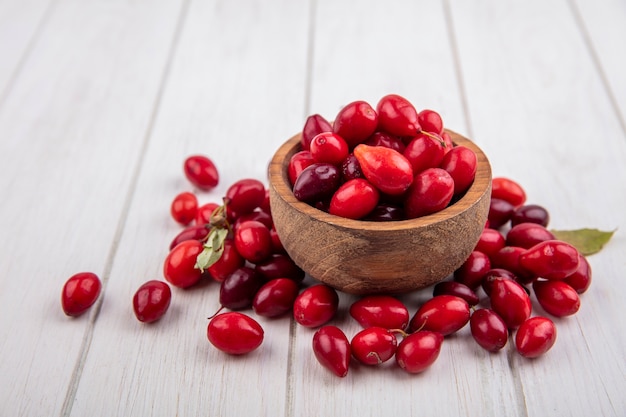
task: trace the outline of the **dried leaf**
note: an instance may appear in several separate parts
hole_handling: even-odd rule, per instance
[[[229,232],[229,229],[223,229],[213,228],[210,233],[205,244],[202,252],[197,256],[196,261],[195,268],[199,269],[203,272],[212,265],[219,260],[224,250],[224,242]]]
[[[585,228],[572,230],[550,230],[554,235],[558,239],[569,243],[578,249],[580,253],[586,256],[599,252],[603,247],[611,238],[615,231],[602,231],[597,229]]]

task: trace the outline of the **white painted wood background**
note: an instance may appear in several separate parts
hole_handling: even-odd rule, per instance
[[[394,415],[453,416],[626,416],[625,234],[626,226],[626,3],[622,0],[525,0],[339,1],[63,0],[1,0],[0,5],[0,341],[0,416],[361,416]],[[260,321],[267,332],[263,346],[248,357],[232,358],[215,350],[206,339],[207,316],[216,310],[218,285],[174,291],[171,311],[158,323],[143,326],[132,316],[131,297],[139,285],[149,279],[162,279],[162,265],[170,240],[179,230],[167,214],[172,196],[191,187],[182,176],[182,160],[193,152],[209,154],[222,174],[220,186],[200,198],[218,202],[229,184],[243,177],[264,179],[267,164],[276,147],[301,128],[307,114],[319,113],[331,118],[342,105],[359,98],[373,102],[390,92],[404,95],[419,107],[439,110],[447,126],[474,139],[491,158],[494,175],[511,177],[526,187],[529,201],[549,208],[554,228],[594,227],[618,231],[603,251],[589,258],[595,278],[577,316],[557,320],[558,342],[550,352],[537,360],[525,360],[515,353],[512,344],[499,354],[488,354],[472,342],[468,327],[446,340],[439,360],[425,373],[412,377],[393,367],[353,369],[345,379],[336,378],[315,362],[310,346],[313,331],[292,324],[288,318]],[[103,296],[89,314],[72,320],[63,315],[59,301],[62,284],[73,272],[93,270],[104,280]],[[350,297],[342,296],[341,312],[335,320],[350,336],[359,329],[346,313]],[[411,312],[430,294],[423,292],[406,296]]]

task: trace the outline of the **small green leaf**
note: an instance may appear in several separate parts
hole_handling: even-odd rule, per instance
[[[603,247],[611,238],[615,231],[602,231],[597,229],[585,228],[572,230],[550,230],[554,235],[558,239],[569,243],[578,249],[580,253],[586,256],[599,252]]]
[[[204,247],[203,251],[197,256],[196,261],[195,268],[199,269],[203,272],[212,265],[219,260],[224,250],[224,242],[229,232],[229,229],[221,229],[215,228],[211,230]]]

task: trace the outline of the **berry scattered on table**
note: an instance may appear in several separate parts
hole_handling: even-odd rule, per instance
[[[61,301],[63,311],[66,315],[74,317],[78,316],[86,312],[96,301],[101,291],[102,285],[98,276],[91,272],[80,272],[71,276],[65,283],[62,290]]]

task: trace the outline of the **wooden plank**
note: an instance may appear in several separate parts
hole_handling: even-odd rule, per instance
[[[155,325],[143,325],[134,318],[131,307],[132,294],[147,279],[163,279],[162,266],[170,241],[180,229],[169,216],[169,203],[178,192],[193,189],[182,175],[183,159],[193,153],[208,154],[215,162],[221,174],[219,186],[210,192],[196,192],[202,202],[219,202],[230,184],[244,176],[265,180],[268,162],[275,149],[299,128],[304,114],[308,21],[308,4],[300,2],[284,1],[268,4],[250,0],[246,4],[197,2],[190,3],[150,139],[139,180],[109,284],[109,295],[103,305],[72,411],[72,415],[81,416],[95,410],[104,415],[136,415],[150,410],[163,415],[280,415],[284,411],[288,377],[290,326],[288,317],[275,320],[258,319],[265,330],[265,340],[258,350],[244,357],[231,357],[213,348],[206,338],[207,317],[217,310],[219,285],[213,282],[188,290],[173,289],[172,305],[167,315]]]
[[[558,1],[542,2],[540,9],[518,4],[493,3],[488,10],[477,10],[467,2],[453,1],[452,6],[468,100],[475,137],[491,157],[495,175],[508,176],[519,181],[527,190],[529,201],[547,207],[551,214],[551,227],[562,229],[596,227],[606,230],[618,229],[613,241],[603,252],[590,258],[595,278],[591,289],[583,295],[581,311],[574,317],[555,320],[559,333],[557,344],[549,354],[533,362],[513,354],[510,364],[520,379],[528,415],[543,416],[547,412],[557,415],[625,415],[626,405],[622,394],[625,388],[623,355],[624,329],[618,301],[626,295],[619,275],[619,254],[625,249],[620,230],[624,224],[625,195],[612,186],[626,181],[626,170],[622,162],[626,156],[626,145],[620,123],[576,23],[566,4]],[[538,306],[534,314],[546,314]]]
[[[84,270],[94,271],[106,279],[108,258],[116,249],[119,223],[125,214],[126,193],[132,183],[166,58],[167,48],[176,20],[178,6],[170,2],[105,2],[62,1],[57,3],[0,110],[0,189],[5,197],[0,218],[0,229],[6,238],[1,241],[0,284],[0,337],[0,399],[4,415],[59,415],[83,347],[88,341],[97,310],[76,320],[63,316],[59,302],[62,285],[72,273]]]
[[[332,120],[340,106],[352,100],[365,99],[375,105],[379,98],[388,93],[404,95],[418,107],[438,110],[449,128],[467,134],[468,130],[458,83],[444,8],[441,3],[347,2],[320,1],[317,7],[310,109],[312,113],[320,113]],[[311,342],[314,330],[297,326],[294,354],[294,394],[288,401],[291,406],[290,415],[520,415],[523,411],[522,396],[508,367],[507,354],[488,355],[473,342],[467,328],[457,335],[446,339],[439,358],[432,368],[420,375],[407,375],[392,362],[381,365],[383,369],[355,365],[344,379],[339,379],[318,364],[312,353]],[[339,325],[350,339],[360,328],[347,312],[350,305],[356,298],[342,294],[339,314],[330,324]],[[412,314],[432,293],[432,288],[402,297]],[[359,19],[350,18],[355,10],[359,10]]]
[[[9,1],[0,2],[0,55],[2,59],[0,63],[0,105],[8,95],[17,75],[27,59],[31,50],[31,46],[36,42],[53,6],[53,2],[49,0],[27,0],[19,2]]]

